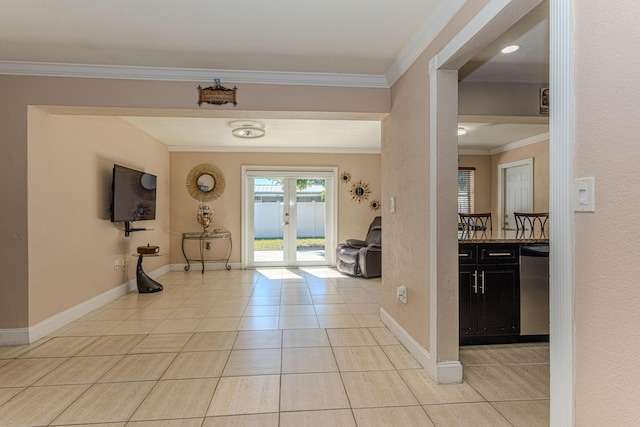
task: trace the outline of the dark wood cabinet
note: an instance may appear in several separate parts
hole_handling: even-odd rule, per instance
[[[518,255],[519,251],[518,244],[459,244],[459,327],[461,344],[499,343],[510,342],[518,337],[520,330],[519,273]]]

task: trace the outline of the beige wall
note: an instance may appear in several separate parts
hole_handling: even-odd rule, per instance
[[[640,211],[640,186],[636,178],[640,159],[640,132],[637,127],[640,95],[640,83],[637,71],[640,64],[640,52],[632,47],[640,38],[640,27],[636,24],[640,12],[640,2],[623,0],[612,3],[595,0],[584,0],[575,3],[575,106],[575,178],[595,177],[596,213],[575,213],[575,343],[576,349],[575,396],[576,426],[606,425],[629,426],[638,424],[640,413],[638,385],[640,381],[640,328],[640,295],[637,270],[640,248],[633,231]]]
[[[382,156],[383,162],[383,186],[383,228],[386,239],[383,254],[383,271],[382,308],[421,346],[430,353],[430,318],[429,181],[429,60],[486,4],[486,0],[467,3],[433,42],[391,88],[392,100],[390,118],[383,122]],[[457,360],[457,321],[449,321],[450,317],[457,318],[457,302],[443,307],[446,312],[443,316],[444,321],[439,323],[438,335],[444,337],[447,342],[440,346],[437,353],[429,356],[438,361]],[[452,256],[448,267],[442,269],[443,277],[452,277],[454,281],[441,284],[448,289],[442,289],[441,296],[451,301],[457,300],[457,258]],[[396,299],[397,286],[406,286],[408,290],[408,304],[403,304]],[[451,197],[453,217],[451,245],[455,245],[455,188]],[[396,197],[396,213],[389,214],[389,197]],[[457,151],[457,147],[451,147],[452,152]],[[451,172],[455,175],[455,165]]]
[[[69,116],[53,116],[33,107],[29,111],[29,132],[28,145],[29,167],[28,181],[29,199],[29,324],[33,325],[135,278],[136,247],[149,243],[168,251],[169,209],[169,155],[166,145],[148,136],[124,121],[115,117]],[[137,232],[126,238],[121,223],[110,223],[112,167],[116,163],[148,172],[158,176],[157,205],[157,220],[140,222],[134,226],[153,228],[153,231]],[[168,257],[145,260],[144,267],[148,272],[167,262]],[[114,270],[115,259],[129,261],[129,268]]]
[[[548,83],[543,82],[534,84],[516,83],[472,82],[460,82],[458,86],[459,115],[511,116],[548,118],[548,114],[541,114],[539,106],[539,92],[541,87],[548,87]]]
[[[145,109],[153,109],[155,114],[203,117],[221,115],[226,110],[234,117],[246,117],[264,112],[279,113],[279,117],[312,117],[317,113],[325,117],[340,118],[362,113],[380,116],[388,113],[390,96],[388,89],[344,88],[274,85],[238,84],[238,106],[227,105],[198,107],[195,98],[197,83],[179,82],[137,81],[75,78],[0,76],[0,171],[0,198],[4,206],[0,213],[0,269],[3,273],[0,284],[0,329],[24,328],[33,325],[33,321],[44,318],[54,310],[43,308],[43,312],[29,311],[30,300],[37,300],[36,294],[42,292],[41,286],[31,287],[32,265],[36,267],[39,262],[29,258],[30,226],[44,220],[52,213],[28,211],[29,200],[27,186],[31,171],[27,148],[28,128],[27,111],[29,106],[95,107],[90,114],[111,115],[127,107],[129,114],[144,113]],[[49,177],[56,173],[56,163],[50,162],[42,172],[50,171]],[[61,300],[78,300],[67,292],[61,292],[56,296]],[[104,157],[120,158],[115,145],[112,151],[107,151]],[[79,266],[85,258],[76,259]],[[77,157],[79,163],[88,159]],[[49,286],[61,286],[56,282]],[[36,304],[39,310],[43,304]]]
[[[292,153],[192,153],[174,152],[170,154],[171,164],[171,263],[184,263],[181,247],[181,234],[186,231],[198,231],[200,227],[196,220],[198,202],[187,193],[185,186],[186,178],[191,168],[200,163],[211,163],[220,168],[225,176],[226,187],[222,197],[210,203],[214,212],[214,227],[226,228],[232,233],[234,245],[230,262],[239,263],[242,250],[241,229],[242,180],[241,171],[242,166],[322,166],[337,167],[339,172],[349,172],[353,178],[351,183],[338,183],[338,238],[340,243],[349,238],[364,238],[371,220],[382,212],[370,210],[369,202],[374,199],[380,200],[381,188],[381,156],[377,154],[314,154]],[[349,191],[352,183],[360,179],[367,183],[372,191],[368,202],[358,203],[352,200]],[[226,254],[213,252],[212,257]],[[226,246],[219,245],[222,251],[226,251]]]

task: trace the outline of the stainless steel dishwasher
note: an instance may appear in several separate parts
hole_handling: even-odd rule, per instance
[[[521,245],[520,250],[520,291],[521,335],[549,335],[549,244],[533,244],[531,245]]]

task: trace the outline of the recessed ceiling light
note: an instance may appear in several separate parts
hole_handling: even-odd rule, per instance
[[[518,50],[521,47],[518,45],[511,45],[502,49],[501,52],[504,54],[512,53]]]
[[[457,134],[458,136],[465,135],[467,132],[465,128],[463,127],[458,127],[457,130]]]

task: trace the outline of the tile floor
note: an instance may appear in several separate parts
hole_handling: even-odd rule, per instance
[[[549,363],[548,344],[463,347],[460,354],[466,382],[459,385],[435,385],[408,352],[379,321],[380,281],[348,278],[327,267],[301,270],[274,269],[253,271],[170,272],[157,280],[165,285],[165,291],[155,294],[130,293],[31,345],[0,347],[0,425],[5,426],[201,426],[404,426],[547,426],[549,414]]]

